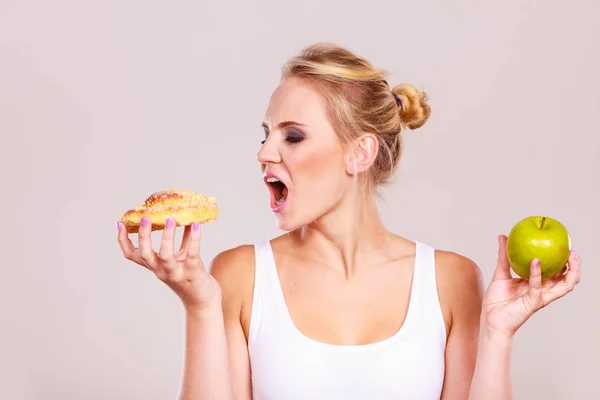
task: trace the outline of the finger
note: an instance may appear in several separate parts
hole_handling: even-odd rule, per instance
[[[567,284],[572,284],[573,286],[579,283],[580,275],[580,262],[577,257],[577,253],[575,251],[571,251],[567,264],[562,270],[550,279],[548,280],[555,285],[558,284],[562,285]]]
[[[166,222],[164,230],[163,230],[160,248],[158,254],[159,260],[161,261],[161,265],[167,274],[167,276],[171,276],[176,269],[178,265],[175,259],[174,254],[174,246],[175,226],[174,222],[172,218],[168,218]]]
[[[581,272],[581,260],[577,252],[573,250],[570,255],[568,263],[569,267],[567,272],[565,281],[567,285],[571,290],[580,282]]]
[[[190,236],[191,226],[189,225],[185,226],[181,244],[179,249],[178,254],[183,254],[187,253],[190,243]]]
[[[146,267],[137,250],[130,239],[126,227],[119,221],[117,222],[118,234],[118,242],[121,249],[125,258],[136,263]]]
[[[187,254],[186,261],[186,266],[195,266],[195,263],[197,263],[200,257],[200,250],[201,232],[200,225],[198,222],[194,222],[190,235],[190,242]]]
[[[503,279],[511,279],[510,267],[507,256],[506,251],[506,247],[507,237],[504,235],[498,235],[498,257],[496,269],[493,276],[492,280]]]
[[[147,267],[154,271],[158,268],[158,258],[157,254],[153,251],[151,239],[151,227],[152,225],[150,219],[146,217],[143,217],[140,223],[138,234],[138,242],[139,252],[140,256],[144,263]]]
[[[559,277],[558,282],[545,293],[544,298],[544,304],[547,304],[560,298],[571,292],[580,281],[581,267],[581,261],[576,252],[572,251],[568,262],[569,266],[566,274]]]
[[[524,295],[523,300],[527,311],[531,314],[536,311],[541,307],[543,303],[542,294],[542,275],[541,270],[540,263],[538,259],[534,259],[530,265],[530,273],[528,289],[527,293]]]

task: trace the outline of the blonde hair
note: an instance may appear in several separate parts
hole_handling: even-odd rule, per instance
[[[386,80],[386,71],[374,67],[371,63],[347,49],[331,43],[317,43],[305,48],[296,56],[292,58],[283,66],[281,80],[293,77],[303,79],[316,87],[326,100],[330,122],[342,140],[349,142],[363,133],[368,132],[377,135],[379,146],[377,156],[366,177],[369,184],[384,185],[396,171],[403,149],[401,134],[403,129],[417,129],[426,122],[430,114],[430,110],[425,93],[408,84],[400,84],[390,88]]]

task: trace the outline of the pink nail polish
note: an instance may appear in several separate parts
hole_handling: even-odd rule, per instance
[[[166,222],[166,228],[171,228],[173,224],[173,220],[170,218],[168,218]]]
[[[121,225],[119,221],[117,221],[117,227],[119,233],[121,230]]]
[[[199,223],[197,222],[196,221],[193,225],[193,229],[194,231],[198,231],[199,227]]]
[[[141,220],[141,226],[144,227],[147,225],[148,221],[149,220],[145,217],[144,216]]]

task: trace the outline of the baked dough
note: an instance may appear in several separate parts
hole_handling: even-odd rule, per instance
[[[219,211],[214,197],[207,197],[189,190],[183,189],[172,188],[159,191],[152,194],[145,200],[143,204],[132,209],[124,213],[121,220],[129,233],[138,233],[142,217],[146,216],[152,223],[151,231],[164,230],[168,217],[172,217],[176,226],[187,226],[196,222],[201,223],[205,223],[213,221],[217,219]]]

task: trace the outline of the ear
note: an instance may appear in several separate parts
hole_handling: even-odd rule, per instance
[[[366,133],[355,139],[351,144],[346,161],[346,172],[350,175],[357,175],[368,170],[376,158],[378,151],[378,140],[375,134]]]

